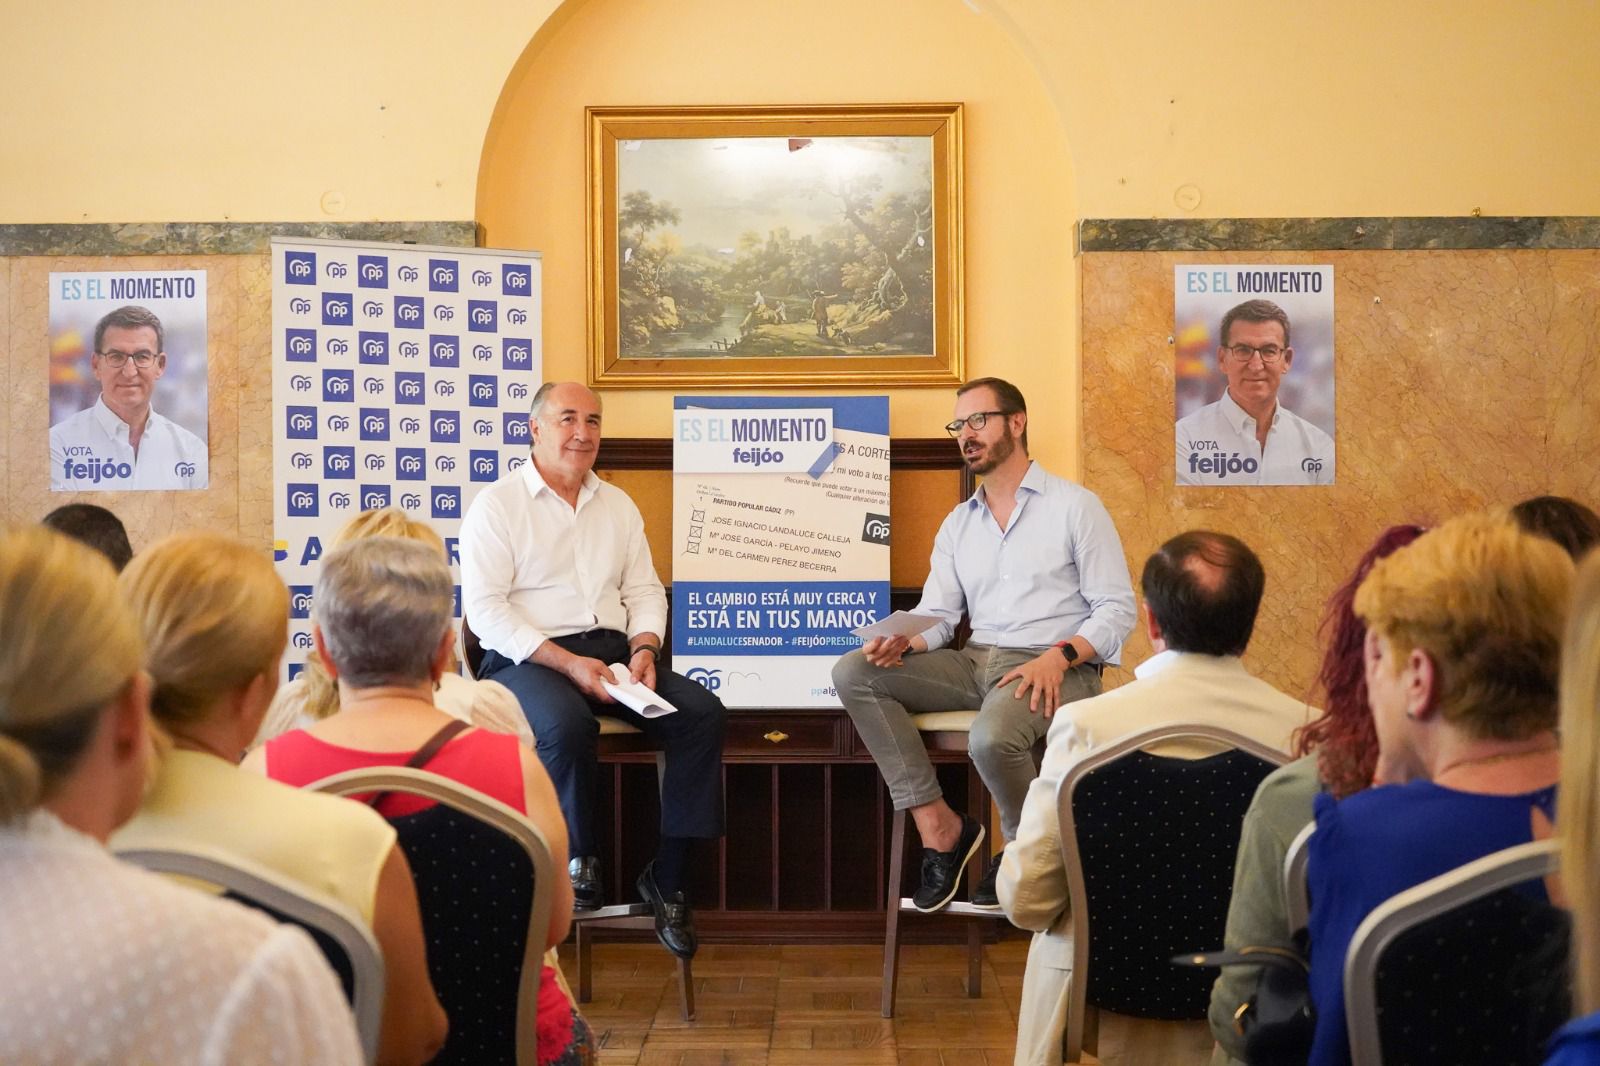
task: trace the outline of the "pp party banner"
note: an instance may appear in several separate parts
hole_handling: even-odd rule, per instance
[[[288,678],[297,675],[311,649],[310,614],[321,554],[340,528],[363,510],[394,506],[429,524],[442,537],[455,576],[456,618],[460,616],[458,537],[461,518],[478,491],[528,461],[530,400],[541,378],[540,309],[541,262],[537,252],[276,238],[272,243],[273,294],[274,530],[277,567],[291,594],[290,646],[285,658]]]
[[[889,614],[889,399],[880,398],[675,397],[674,452],[672,639],[674,669],[714,691],[731,708],[840,706],[830,678],[834,660],[862,643],[850,631]]]
[[[205,489],[208,485],[208,381],[207,274],[202,270],[54,272],[49,275],[49,453],[51,490],[60,492]]]

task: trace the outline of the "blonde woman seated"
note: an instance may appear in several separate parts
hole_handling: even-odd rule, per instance
[[[106,558],[52,530],[33,528],[0,536],[0,951],[0,1057],[15,1063],[348,1064],[362,1063],[356,1032],[337,979],[305,933],[236,904],[207,896],[115,860],[103,842],[139,806],[149,754],[149,680],[140,672],[142,643]]]
[[[459,674],[453,655],[440,679],[433,700],[446,713],[481,728],[518,735],[530,749],[534,743],[534,736],[514,694],[498,682],[472,680]],[[338,690],[315,655],[310,656],[302,674],[279,688],[251,746],[255,746],[292,729],[306,727],[338,711]],[[411,519],[399,508],[385,508],[366,511],[356,516],[337,533],[329,546],[333,549],[357,539],[378,536],[396,537],[421,542],[445,557],[445,546],[436,532],[425,523]]]
[[[386,989],[379,1054],[380,1063],[425,1063],[443,1046],[447,1023],[429,981],[421,922],[409,867],[390,824],[372,810],[338,797],[303,792],[240,769],[237,761],[273,695],[287,634],[288,594],[267,556],[229,537],[198,533],[173,535],[140,554],[124,572],[120,583],[141,630],[154,686],[151,713],[172,744],[160,757],[154,782],[137,816],[112,838],[114,849],[196,844],[243,857],[350,907],[371,926],[385,959]]]
[[[305,785],[345,770],[405,765],[445,728],[465,725],[434,705],[435,687],[452,656],[453,579],[441,553],[421,543],[386,536],[352,540],[324,557],[311,611],[316,652],[338,687],[338,712],[306,729],[285,733],[252,752],[245,764],[288,784]],[[567,865],[567,834],[552,783],[534,753],[510,735],[468,727],[445,742],[422,768],[476,789],[526,815],[543,833],[558,871]],[[569,1061],[588,1046],[588,1033],[559,986],[554,969],[544,967],[539,998],[539,1061]],[[570,880],[556,876],[545,950],[565,940],[573,910]],[[395,819],[432,806],[422,798],[393,792],[379,801],[378,812]]]

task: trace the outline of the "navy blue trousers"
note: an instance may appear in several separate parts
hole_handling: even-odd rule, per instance
[[[678,713],[647,719],[619,703],[606,704],[590,700],[563,673],[537,664],[513,661],[487,649],[478,677],[502,683],[516,695],[537,740],[537,754],[553,781],[569,833],[571,856],[597,856],[599,844],[594,828],[596,797],[598,714],[635,724],[666,753],[661,795],[663,837],[714,838],[722,835],[725,820],[720,772],[727,711],[718,698],[703,686],[658,666],[655,690],[678,709]],[[563,650],[609,663],[628,661],[628,640],[623,633],[605,630],[552,639]]]

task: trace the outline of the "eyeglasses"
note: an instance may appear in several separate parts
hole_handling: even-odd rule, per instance
[[[96,353],[113,369],[121,369],[131,360],[138,369],[148,369],[157,358],[156,354],[144,349],[131,354],[116,350]]]
[[[1277,366],[1284,357],[1286,350],[1276,345],[1271,345],[1256,347],[1244,344],[1236,344],[1223,347],[1231,355],[1233,359],[1242,364],[1248,364],[1255,355],[1259,355],[1264,365],[1269,366]]]
[[[964,424],[974,430],[981,430],[990,416],[1005,416],[1008,412],[995,410],[974,413],[964,418],[959,418],[947,424],[944,428],[953,437],[958,435]]]

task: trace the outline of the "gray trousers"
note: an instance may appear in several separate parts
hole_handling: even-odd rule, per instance
[[[1038,773],[1031,750],[1046,733],[1051,719],[1029,710],[1029,698],[1015,699],[1017,680],[999,688],[998,680],[1012,669],[1040,655],[1044,648],[1002,648],[969,643],[965,648],[906,655],[898,668],[881,668],[868,663],[859,649],[840,658],[832,671],[836,691],[884,777],[896,810],[920,806],[943,796],[921,736],[911,721],[911,714],[978,709],[969,738],[969,753],[999,810],[1004,838],[1014,840],[1027,789]],[[1081,665],[1067,671],[1061,684],[1062,704],[1101,694],[1101,677],[1095,666]]]

